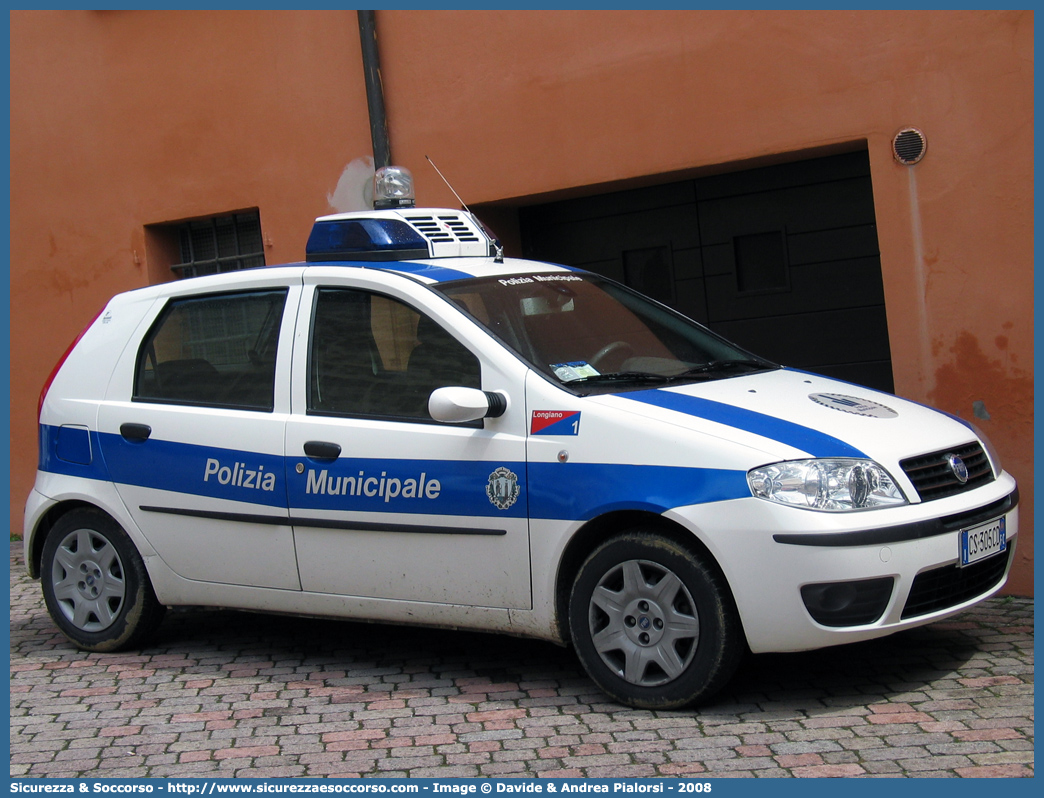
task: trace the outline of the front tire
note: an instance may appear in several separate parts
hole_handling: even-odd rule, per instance
[[[594,551],[580,568],[570,593],[569,614],[571,637],[581,663],[596,684],[613,699],[632,707],[648,709],[677,709],[711,697],[728,682],[739,663],[745,648],[739,619],[722,577],[679,544],[653,532],[633,531],[611,539]]]
[[[96,652],[108,652],[139,646],[153,633],[164,615],[165,608],[157,601],[142,559],[126,533],[110,516],[95,508],[81,508],[63,515],[51,529],[44,543],[41,571],[42,588],[48,612],[63,634],[79,648]]]

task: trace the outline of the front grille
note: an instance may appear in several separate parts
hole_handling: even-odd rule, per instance
[[[980,487],[992,481],[994,477],[988,458],[982,448],[977,442],[925,455],[906,459],[900,462],[901,467],[915,487],[922,502],[943,498]],[[951,455],[957,455],[963,460],[968,469],[969,477],[966,483],[961,483],[950,468],[946,458]]]
[[[982,594],[997,586],[1003,577],[1014,548],[1009,544],[1007,551],[962,568],[954,564],[921,573],[915,579],[902,614],[902,619],[912,618],[953,607]]]

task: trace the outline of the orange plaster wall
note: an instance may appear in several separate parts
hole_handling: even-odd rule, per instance
[[[1033,13],[1013,11],[652,11],[379,11],[377,21],[393,156],[417,176],[419,205],[458,204],[423,158],[430,154],[466,202],[515,204],[559,192],[595,193],[601,185],[786,159],[822,148],[865,146],[869,148],[897,392],[973,420],[976,401],[990,416],[975,421],[991,436],[1023,488],[1019,553],[1009,590],[1032,594],[1033,132]],[[371,154],[355,12],[75,12],[12,12],[12,523],[20,530],[21,505],[33,479],[36,395],[58,354],[111,293],[148,282],[151,266],[141,260],[143,225],[259,206],[269,263],[300,259],[312,217],[331,210],[326,201],[346,163]],[[912,168],[891,159],[891,137],[907,124],[926,132],[928,155]]]

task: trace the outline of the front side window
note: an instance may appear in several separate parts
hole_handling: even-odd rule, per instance
[[[358,290],[328,288],[317,291],[310,348],[308,413],[359,416],[377,418],[432,421],[427,408],[429,395],[437,388],[450,386],[481,387],[480,367],[476,357],[435,321],[405,304],[389,297]]]
[[[665,384],[717,379],[777,367],[730,343],[687,318],[612,281],[589,273],[555,273],[482,278],[442,283],[437,288],[534,367],[578,394],[601,393]]]
[[[138,401],[196,405],[270,411],[274,408],[275,365],[280,324],[287,294],[287,289],[175,299],[169,303],[144,341],[138,357],[133,398]]]

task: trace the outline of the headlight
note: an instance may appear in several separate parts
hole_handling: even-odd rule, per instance
[[[792,506],[815,510],[837,512],[872,509],[902,505],[907,503],[903,493],[884,469],[873,461],[856,459],[817,459],[813,460],[790,461],[759,467],[748,472],[747,480],[753,496]]]

